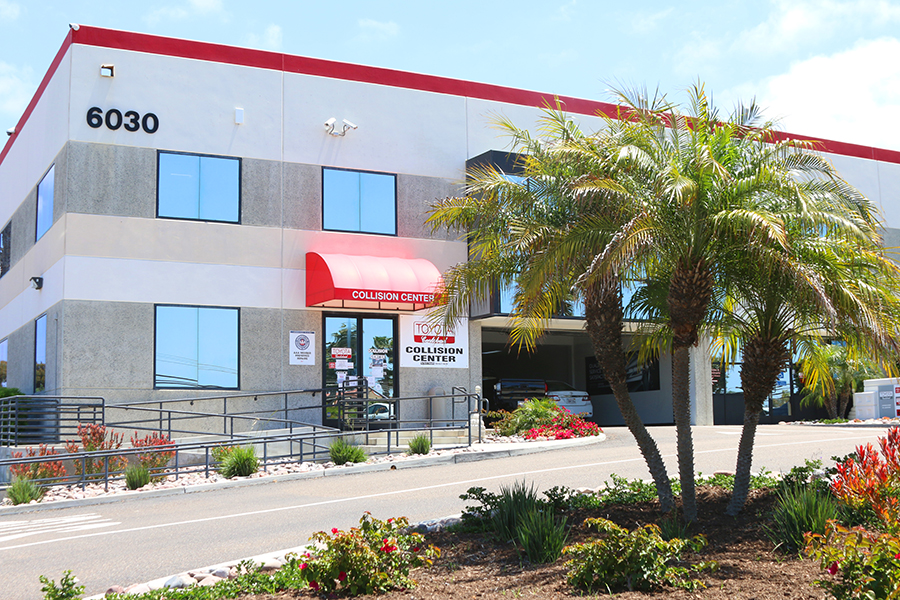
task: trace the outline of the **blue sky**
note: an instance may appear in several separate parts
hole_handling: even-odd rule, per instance
[[[16,123],[72,23],[76,23],[263,49],[471,80],[605,101],[611,85],[659,87],[675,99],[683,99],[683,90],[699,78],[713,91],[716,104],[727,113],[737,101],[756,97],[771,117],[779,117],[785,131],[900,150],[900,128],[895,124],[900,108],[900,2],[869,0],[799,0],[643,2],[630,3],[580,0],[553,0],[504,2],[457,0],[453,2],[256,0],[152,0],[131,3],[120,0],[0,0],[0,126],[4,130]]]

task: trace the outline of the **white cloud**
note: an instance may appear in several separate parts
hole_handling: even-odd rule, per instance
[[[680,76],[686,76],[690,78],[696,77],[700,74],[709,74],[716,70],[721,63],[721,57],[722,51],[720,42],[713,39],[694,32],[689,41],[673,56],[673,71]]]
[[[660,22],[670,15],[675,10],[673,6],[667,9],[653,13],[639,12],[631,19],[630,25],[633,32],[639,34],[647,34],[656,30]]]
[[[143,17],[146,22],[153,25],[163,21],[176,21],[185,19],[196,16],[207,16],[215,14],[219,14],[223,12],[222,0],[189,0],[186,4],[171,6],[162,6],[151,11]]]
[[[573,13],[577,4],[577,0],[571,0],[571,1],[559,7],[556,12],[556,14],[551,18],[556,21],[571,21]]]
[[[851,49],[828,56],[819,56],[792,64],[788,72],[767,79],[755,86],[760,104],[765,107],[768,117],[782,117],[782,124],[786,130],[795,133],[878,147],[900,150],[900,143],[894,123],[900,111],[900,62],[889,58],[900,56],[900,40],[892,37],[860,42]]]
[[[794,51],[825,40],[836,34],[843,35],[859,27],[881,27],[900,20],[900,5],[886,0],[770,0],[772,9],[766,20],[752,28],[741,32],[734,41],[732,48],[737,51],[769,55],[776,55]]]
[[[19,68],[4,62],[0,61],[0,116],[3,120],[2,127],[4,131],[8,128],[14,126],[23,112],[35,91],[35,86],[31,83],[32,73],[30,68]]]
[[[382,22],[371,19],[361,19],[357,21],[360,29],[359,41],[384,41],[397,36],[399,33],[400,28],[398,24],[392,21],[388,22]]]
[[[252,33],[245,37],[245,41],[248,46],[271,50],[280,50],[282,46],[283,36],[281,27],[272,23],[264,31],[261,35]]]
[[[0,0],[0,21],[12,21],[19,17],[21,10],[18,4],[4,0]]]

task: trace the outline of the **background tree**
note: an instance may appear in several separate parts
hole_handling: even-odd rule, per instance
[[[832,344],[823,343],[812,347],[802,363],[801,371],[803,378],[803,405],[824,406],[830,419],[845,418],[853,392],[860,391],[864,380],[884,376],[884,370],[877,362],[844,342]]]

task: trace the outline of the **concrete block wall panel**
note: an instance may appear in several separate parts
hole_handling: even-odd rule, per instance
[[[36,202],[37,196],[37,182],[27,195],[25,201],[20,204],[12,216],[11,238],[11,254],[10,267],[14,267],[27,253],[35,245],[37,206]]]
[[[6,223],[43,176],[65,144],[68,137],[69,123],[70,49],[62,59],[29,118],[20,131],[16,132],[12,146],[0,166],[0,223]]]
[[[900,228],[889,227],[882,229],[882,243],[885,248],[891,248],[895,250],[887,252],[887,256],[895,262],[900,262]]]
[[[280,160],[282,147],[282,75],[280,71],[75,44],[72,48],[72,75],[79,85],[72,88],[70,107],[65,111],[71,123],[70,138],[74,140],[273,160]],[[104,126],[91,129],[86,120],[87,110],[95,106],[107,111],[114,108],[123,113],[132,110],[143,116],[152,111],[159,119],[159,127],[153,135],[142,130],[131,132],[122,127],[114,131]],[[104,63],[115,63],[115,78],[100,77],[99,66]],[[235,108],[244,108],[244,124],[235,124]]]
[[[323,318],[321,312],[312,310],[283,310],[282,315],[283,319],[280,340],[279,353],[279,362],[282,366],[284,375],[281,384],[281,389],[289,390],[317,389],[322,387],[323,351],[322,352]],[[302,365],[290,365],[288,350],[291,331],[311,331],[316,334],[315,355],[315,365],[310,366]],[[321,398],[317,397],[315,403],[321,403]]]
[[[67,180],[68,163],[67,156],[67,145],[64,145],[53,161],[54,171],[54,200],[52,222],[55,224],[66,211],[67,193],[68,193]]]
[[[389,86],[289,73],[284,73],[284,102],[290,109],[284,112],[284,160],[297,163],[316,164],[354,169],[421,175],[454,179],[464,170],[466,135],[465,98]],[[324,122],[332,117],[336,119],[336,130],[340,131],[344,118],[359,126],[342,137],[329,136],[323,126]]]
[[[403,368],[399,370],[400,397],[417,397],[424,396],[431,390],[435,388],[443,389],[444,394],[451,394],[453,386],[464,387],[470,391],[470,375],[467,369],[423,368]],[[400,408],[402,420],[425,419],[429,417],[429,400],[425,399],[405,401]],[[451,399],[443,399],[434,401],[434,418],[451,418]],[[464,418],[465,405],[459,404],[456,408],[456,414],[454,418]]]
[[[426,223],[429,207],[437,200],[456,195],[461,190],[452,180],[400,174],[397,178],[397,214],[398,228],[397,233],[399,237],[406,237],[453,240],[457,239],[458,233],[440,229],[433,232],[431,226]],[[460,173],[460,180],[464,177],[464,173]]]
[[[61,387],[66,390],[79,390],[85,395],[104,395],[111,403],[124,397],[119,393],[131,390],[146,390],[139,399],[149,399],[149,392],[153,387],[154,359],[154,304],[131,302],[107,302],[67,300],[63,304],[62,332],[64,343],[61,370],[63,381]]]
[[[253,390],[266,391],[281,389],[282,379],[282,319],[280,310],[242,307],[240,311],[240,388],[245,391]]]
[[[34,356],[35,327],[33,321],[29,321],[11,333],[8,338],[7,386],[17,388],[24,394],[30,394],[34,392]]]
[[[322,231],[322,169],[319,165],[302,164],[287,162],[283,164],[284,190],[284,213],[283,222],[285,228],[314,231]]]
[[[476,386],[482,386],[483,370],[482,341],[482,330],[479,323],[469,320],[469,379],[468,383],[465,387],[471,393],[475,393]],[[480,395],[484,396],[484,389]]]
[[[882,207],[889,227],[900,228],[900,164],[892,163],[878,162],[878,171],[879,175],[878,180],[880,191]]]
[[[283,215],[283,173],[282,164],[278,161],[243,158],[241,162],[241,223],[245,225],[275,227],[281,227]]]
[[[71,141],[67,146],[66,160],[68,197],[66,204],[66,212],[129,217],[156,218],[157,152],[149,148],[134,147]]]

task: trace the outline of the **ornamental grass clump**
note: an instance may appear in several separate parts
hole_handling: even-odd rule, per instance
[[[493,505],[491,517],[492,527],[500,540],[504,542],[517,539],[517,531],[519,525],[529,513],[535,513],[547,508],[546,503],[539,499],[533,485],[527,487],[524,482],[515,482],[511,487],[501,486],[499,495]]]
[[[329,445],[329,454],[332,462],[336,465],[341,465],[349,463],[361,463],[366,461],[367,457],[366,453],[363,449],[348,442],[342,438],[337,438]]]
[[[256,455],[255,450],[252,446],[239,446],[234,448],[226,454],[219,465],[218,469],[221,475],[226,478],[241,477],[246,477],[256,473],[259,469],[259,461]]]
[[[408,442],[408,454],[413,455],[417,454],[420,455],[427,455],[431,449],[431,441],[427,435],[419,433]]]
[[[311,539],[315,544],[315,549],[298,558],[301,576],[315,592],[324,594],[357,595],[382,593],[397,589],[410,589],[417,583],[409,577],[410,569],[421,566],[431,566],[433,559],[440,555],[439,548],[426,544],[422,534],[410,533],[408,521],[405,517],[391,518],[384,521],[374,518],[367,511],[360,520],[360,527],[344,531],[333,528],[330,533],[322,531],[313,535]]]
[[[559,558],[568,538],[568,532],[565,518],[556,517],[550,509],[539,511],[531,511],[522,516],[516,528],[516,539],[530,561],[543,564],[554,562]]]
[[[44,494],[45,490],[29,478],[17,476],[13,482],[7,489],[7,496],[14,505],[26,504],[32,501],[40,501]]]
[[[132,490],[136,490],[150,483],[150,474],[148,468],[142,465],[129,465],[125,471],[125,480],[127,489]]]
[[[766,534],[779,550],[792,554],[796,553],[805,546],[805,535],[809,532],[825,535],[828,521],[839,519],[840,511],[837,503],[830,493],[822,493],[813,485],[807,485],[795,482],[776,491],[776,504],[773,511],[771,525],[766,527]]]

